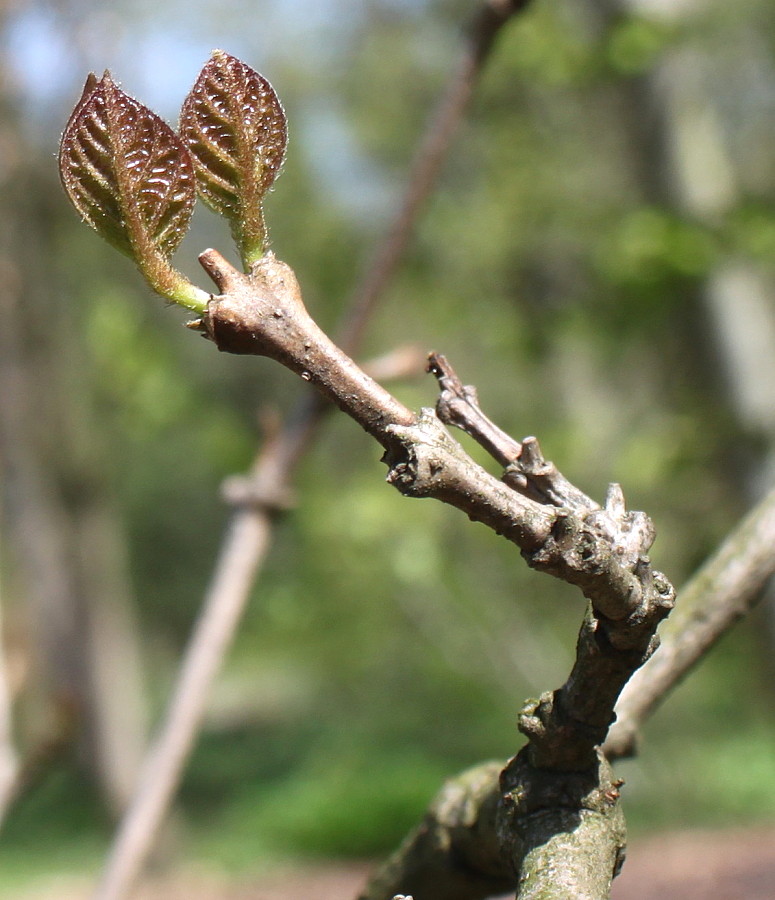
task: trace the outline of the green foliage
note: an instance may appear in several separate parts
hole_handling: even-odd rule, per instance
[[[671,212],[647,206],[642,206],[628,213],[612,227],[607,241],[600,247],[599,264],[605,277],[613,286],[636,290],[669,289],[671,280],[676,278],[695,279],[706,275],[718,257],[714,235],[700,225],[682,220]]]
[[[729,239],[732,250],[767,265],[775,256],[775,209],[771,203],[766,205],[760,202],[743,204],[733,212],[729,227]]]
[[[4,826],[3,842],[0,848],[0,866],[3,872],[2,883],[4,891],[10,891],[17,883],[22,885],[34,876],[47,872],[70,873],[90,868],[104,851],[107,835],[107,822],[95,822],[94,811],[97,799],[93,786],[84,776],[76,773],[71,760],[67,766],[60,762],[49,768],[42,779],[36,781],[18,801],[12,817]]]
[[[303,760],[291,778],[277,781],[243,781],[241,789],[229,804],[216,813],[220,838],[213,836],[213,814],[211,809],[206,817],[197,816],[196,809],[191,809],[192,823],[197,833],[197,844],[210,856],[231,867],[255,865],[261,858],[306,857],[372,858],[394,846],[413,825],[447,774],[443,768],[416,750],[390,751],[349,747],[341,739],[315,748],[315,754]]]
[[[614,71],[622,75],[630,76],[647,72],[654,64],[658,58],[675,39],[675,30],[668,27],[666,23],[636,16],[622,18],[609,31],[605,53]]]

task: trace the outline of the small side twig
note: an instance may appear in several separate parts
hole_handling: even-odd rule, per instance
[[[436,377],[441,390],[436,405],[436,411],[440,420],[446,424],[461,429],[475,440],[498,462],[505,468],[519,459],[522,452],[522,445],[492,422],[482,411],[479,405],[478,395],[475,386],[464,385],[444,355],[439,353],[431,353],[428,358],[427,370]]]
[[[427,370],[436,377],[441,389],[436,408],[440,420],[446,424],[461,429],[475,440],[499,463],[504,467],[503,480],[515,490],[539,502],[577,510],[598,510],[599,505],[564,478],[552,463],[545,460],[535,437],[527,437],[521,442],[517,441],[492,422],[481,410],[476,388],[462,383],[454,369],[443,354],[430,353]]]

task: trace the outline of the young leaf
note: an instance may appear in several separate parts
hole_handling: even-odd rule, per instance
[[[268,81],[240,60],[221,51],[215,51],[200,73],[194,86],[184,102],[181,113],[180,132],[194,159],[199,194],[208,205],[229,220],[232,232],[247,268],[263,255],[266,238],[262,207],[262,198],[277,176],[283,162],[287,140],[286,118],[278,97]]]
[[[196,288],[170,266],[168,260],[186,233],[196,198],[196,188],[192,160],[184,144],[171,128],[146,107],[120,90],[107,71],[99,81],[92,73],[87,79],[84,91],[66,126],[60,146],[59,165],[62,182],[73,204],[84,220],[112,245],[133,258],[154,290],[190,308],[203,309],[208,295]]]

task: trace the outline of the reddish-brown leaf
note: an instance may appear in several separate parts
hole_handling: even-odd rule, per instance
[[[194,159],[199,194],[214,210],[228,219],[244,260],[249,264],[261,256],[266,235],[261,206],[262,198],[275,179],[283,162],[287,140],[286,118],[278,97],[268,81],[240,60],[221,51],[215,51],[200,73],[194,86],[184,102],[181,113],[180,132]]]
[[[196,197],[195,179],[191,157],[178,135],[154,113],[119,89],[107,71],[99,82],[92,73],[87,79],[83,94],[70,117],[61,141],[59,163],[61,179],[72,202],[85,221],[113,245],[136,260],[153,282],[159,255],[166,259],[174,252],[187,230]]]

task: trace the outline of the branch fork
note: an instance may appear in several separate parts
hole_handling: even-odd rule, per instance
[[[387,430],[394,442],[383,458],[389,468],[387,480],[406,496],[433,497],[461,509],[474,521],[480,521],[519,546],[537,551],[549,537],[555,514],[515,492],[472,460],[461,446],[449,433],[433,410],[424,407],[415,423],[408,425],[390,425]]]
[[[436,412],[427,408],[415,415],[363,371],[316,324],[304,306],[299,285],[291,268],[268,252],[245,274],[236,270],[216,250],[206,250],[199,260],[221,292],[210,301],[199,326],[221,351],[272,357],[318,388],[384,446],[389,482],[407,496],[436,498],[455,506],[518,545],[528,564],[578,586],[590,602],[606,640],[616,649],[650,651],[655,627],[673,605],[673,590],[663,575],[653,572],[646,554],[654,539],[654,528],[645,514],[627,511],[620,486],[611,485],[603,508],[567,481],[551,462],[545,460],[535,437],[515,442],[480,410],[475,389],[463,385],[443,355],[431,354],[429,368],[439,380],[441,394]],[[495,477],[473,461],[443,425],[452,424],[474,436],[506,469],[503,480]]]
[[[266,356],[284,364],[352,417],[383,446],[388,482],[409,497],[433,497],[456,507],[519,546],[528,564],[579,587],[590,602],[578,639],[576,661],[565,685],[525,705],[518,722],[529,743],[503,770],[501,784],[484,791],[488,802],[473,816],[478,825],[505,848],[507,864],[520,880],[520,898],[539,897],[540,871],[558,853],[570,854],[571,862],[563,867],[567,893],[540,896],[604,897],[621,862],[624,840],[623,818],[618,804],[619,786],[601,752],[622,687],[657,647],[656,627],[673,606],[674,592],[664,575],[653,571],[647,554],[656,533],[645,514],[627,511],[621,487],[610,485],[603,507],[572,485],[543,454],[535,437],[517,443],[481,411],[475,388],[463,386],[444,356],[432,354],[429,366],[442,388],[437,408],[411,412],[357,366],[316,324],[305,308],[294,272],[268,252],[245,274],[237,271],[217,252],[209,249],[199,258],[221,292],[210,300],[199,327],[222,351]],[[502,466],[501,479],[474,462],[445,426],[453,425],[472,435]],[[376,896],[389,883],[390,895],[409,892],[412,884],[381,873]]]

